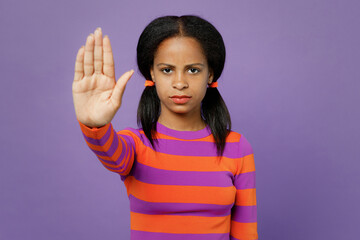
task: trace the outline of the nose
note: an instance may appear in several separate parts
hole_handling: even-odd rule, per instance
[[[188,88],[188,83],[184,74],[180,72],[177,74],[176,74],[173,80],[172,86],[177,89],[180,90],[185,89],[183,88]]]

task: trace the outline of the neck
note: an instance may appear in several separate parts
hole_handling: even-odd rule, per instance
[[[200,112],[197,113],[199,114],[182,114],[170,112],[161,112],[161,113],[158,120],[159,123],[171,129],[177,130],[180,131],[196,131],[204,129],[206,127],[206,123],[204,121],[201,117]]]

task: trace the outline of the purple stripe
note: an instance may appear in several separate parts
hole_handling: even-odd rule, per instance
[[[238,222],[245,223],[250,223],[257,222],[257,206],[240,206],[234,205],[232,212],[231,220]]]
[[[157,123],[157,132],[170,136],[177,138],[184,139],[198,139],[206,137],[210,135],[211,134],[211,130],[209,126],[206,126],[204,129],[196,131],[180,131],[168,128],[158,122]]]
[[[187,171],[165,170],[152,167],[139,163],[138,161],[134,167],[134,171],[133,176],[138,180],[147,183],[151,184],[168,185],[175,185],[198,186],[204,186],[227,187],[234,186],[233,181],[234,177],[232,173],[228,171]]]
[[[92,150],[94,153],[100,156],[112,156],[118,147],[119,143],[119,138],[115,132],[114,130],[114,134],[115,134],[112,142],[110,147],[106,152],[102,151]]]
[[[183,239],[190,240],[229,240],[229,233],[219,233],[197,234],[191,234],[171,233],[149,232],[144,231],[132,230],[131,231],[131,240],[138,240],[142,239],[149,240],[185,240]]]
[[[133,148],[134,146],[133,141],[132,141],[129,139],[125,140],[124,142],[122,137],[126,138],[123,136],[119,136],[117,142],[120,138],[120,142],[123,147],[123,149],[120,154],[120,155],[116,161],[115,162],[110,160],[105,160],[101,158],[100,159],[105,162],[114,165],[118,165],[122,160],[123,159],[127,156],[128,150],[129,148]],[[127,143],[126,148],[125,148],[125,141],[126,143]],[[114,154],[116,150],[117,149],[115,149]],[[93,152],[97,152],[99,151],[95,151]],[[112,155],[108,156],[111,157]],[[124,149],[126,150],[125,152]],[[117,146],[118,148],[118,145]]]
[[[129,127],[127,128],[126,128],[120,131],[119,134],[125,135],[127,136],[131,136],[132,134],[137,136],[138,138],[142,138],[142,134],[139,132],[143,130],[141,128],[139,129],[131,128]],[[146,139],[147,139],[145,135],[143,135]]]
[[[126,179],[129,175],[120,175],[120,177],[121,181],[125,181]]]
[[[156,151],[167,154],[185,156],[217,156],[216,146],[213,142],[197,141],[186,141],[178,140],[162,139],[158,139],[158,144],[156,144]],[[223,156],[231,158],[238,158],[253,154],[253,150],[250,144],[246,138],[242,134],[239,142],[230,142],[226,143],[226,145]],[[159,123],[156,127],[161,126],[157,130],[162,133],[174,137],[182,137],[185,139],[194,139],[190,136],[195,135],[194,140],[198,137],[195,132],[189,131],[178,131],[171,129],[169,129]],[[152,149],[153,148],[148,140],[145,135],[140,133],[140,129],[126,128],[125,130],[130,131],[137,136],[144,145]],[[202,137],[208,136],[208,134],[203,134],[209,130],[203,129],[202,132]],[[175,135],[170,135],[173,131]],[[162,128],[165,127],[165,130]]]
[[[240,156],[238,157],[243,157],[248,155],[253,154],[253,150],[250,144],[246,138],[242,135],[241,134],[239,146]]]
[[[111,124],[110,124],[107,131],[101,139],[96,139],[88,137],[83,133],[83,135],[87,142],[92,143],[90,144],[102,146],[106,143],[110,136],[112,130],[114,131]]]
[[[242,240],[237,238],[236,238],[230,235],[230,240]],[[253,240],[258,240],[258,238],[254,239],[250,239]]]
[[[245,173],[235,175],[235,179],[234,184],[237,190],[238,189],[244,189],[255,188],[256,186],[256,172],[254,171]]]
[[[190,216],[217,217],[229,216],[231,213],[231,209],[234,204],[226,205],[210,204],[188,203],[168,203],[150,202],[139,199],[130,194],[129,196],[130,204],[130,211],[144,214],[157,215],[167,215]]]
[[[172,155],[185,156],[202,156],[206,157],[211,156],[217,156],[216,146],[213,142],[197,141],[187,141],[164,139],[158,139],[158,144],[156,144],[156,151],[159,152]],[[226,145],[223,156],[231,158],[240,158],[238,150],[239,142],[235,142],[233,143],[226,143]],[[151,145],[148,141],[143,142],[144,145],[153,149]]]
[[[115,170],[116,171],[120,170],[122,171],[117,173],[121,174],[126,171],[126,170],[134,157],[134,149],[129,147],[124,151],[122,151],[121,155],[117,160],[114,164],[114,162],[111,162],[109,163],[115,165],[113,166],[120,164],[120,163],[123,159],[128,157],[130,155],[126,162],[125,162],[121,165],[115,168],[107,166],[104,166],[111,171],[111,170]],[[120,157],[124,155],[124,158],[120,158]],[[104,160],[103,160],[101,161],[106,161]],[[108,161],[107,161],[105,162],[110,162]]]
[[[129,157],[127,162],[125,162],[125,166],[123,171],[121,173],[125,172],[127,168],[128,169],[129,168],[129,164],[133,164],[135,157],[135,150],[133,148],[129,148],[127,152],[128,152],[126,156],[129,156],[130,153],[130,157]],[[130,171],[129,172],[130,174]]]

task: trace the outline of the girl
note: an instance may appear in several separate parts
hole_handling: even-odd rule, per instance
[[[126,187],[130,203],[131,239],[164,239],[168,240],[183,239],[199,240],[258,239],[254,157],[251,146],[244,136],[231,130],[231,122],[227,108],[217,89],[217,82],[222,72],[225,61],[225,46],[220,33],[207,21],[198,16],[166,16],[155,19],[145,28],[139,39],[137,47],[137,61],[140,72],[146,80],[144,89],[138,108],[138,119],[139,129],[127,128],[117,133],[110,122],[120,107],[123,93],[127,82],[135,71],[126,72],[115,82],[113,55],[108,35],[103,38],[100,27],[87,37],[86,45],[79,49],[76,59],[73,87],[73,97],[76,116],[87,144],[107,169],[119,174]]]

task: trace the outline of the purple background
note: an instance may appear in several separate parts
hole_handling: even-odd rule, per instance
[[[259,239],[322,239],[326,240],[355,239],[360,235],[359,225],[359,146],[360,120],[359,101],[360,1],[329,0],[283,1],[204,1],[50,1],[42,0],[24,1],[1,0],[0,5],[1,92],[0,97],[1,110],[0,215],[0,239],[88,239],[129,239],[130,229],[129,204],[125,188],[118,175],[106,170],[86,145],[75,117],[71,92],[76,52],[85,42],[86,36],[100,26],[110,38],[113,47],[117,79],[124,72],[133,68],[136,72],[127,87],[121,108],[113,120],[113,124],[117,131],[127,126],[136,127],[136,111],[144,80],[140,75],[136,65],[136,44],[142,29],[155,17],[166,15],[196,14],[212,22],[222,34],[227,48],[227,60],[223,74],[219,81],[219,87],[232,115],[233,129],[245,135],[253,146],[257,172],[257,191]]]

